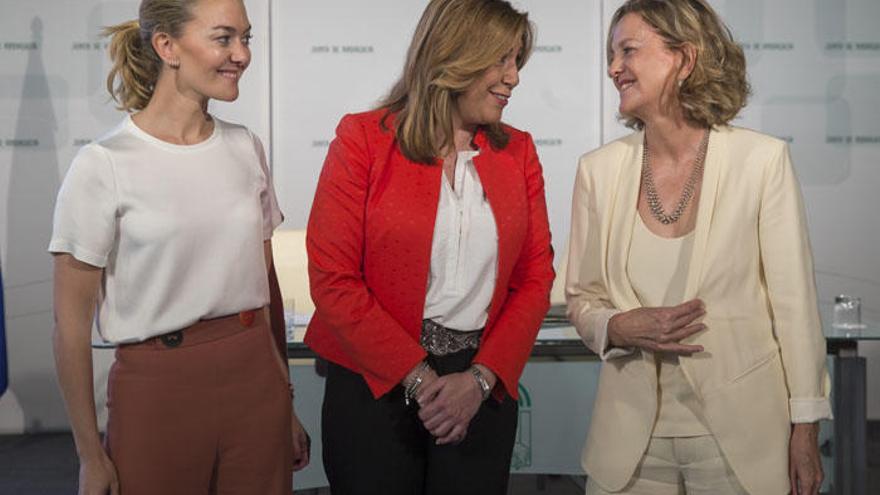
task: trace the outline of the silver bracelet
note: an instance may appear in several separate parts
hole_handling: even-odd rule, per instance
[[[491,392],[491,388],[488,382],[481,371],[475,366],[471,366],[470,371],[474,377],[479,387],[481,392],[482,400],[484,401],[490,396]]]
[[[422,361],[421,365],[417,371],[415,376],[410,383],[403,383],[404,389],[404,400],[406,406],[410,406],[416,397],[419,388],[423,380],[423,374],[429,367],[427,361]]]

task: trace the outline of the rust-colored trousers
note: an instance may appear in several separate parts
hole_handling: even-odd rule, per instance
[[[183,330],[137,344],[119,346],[109,377],[108,400],[107,450],[116,467],[123,495],[230,495],[235,494],[290,495],[292,488],[291,401],[288,389],[287,367],[276,349],[263,310],[257,310],[232,316],[199,322]]]

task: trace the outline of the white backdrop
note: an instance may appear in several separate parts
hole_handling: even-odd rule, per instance
[[[45,251],[51,227],[51,214],[57,188],[76,149],[114,125],[121,117],[103,91],[107,62],[99,28],[135,16],[136,0],[0,0],[0,143],[0,240],[6,296],[11,388],[0,402],[0,432],[67,428],[56,386],[51,354],[51,263]],[[876,186],[880,183],[880,33],[880,2],[870,0],[714,0],[748,55],[754,98],[739,123],[789,140],[807,201],[821,299],[826,302],[840,292],[862,296],[865,320],[880,321],[880,268],[875,247],[880,239]],[[321,3],[284,0],[246,0],[254,30],[254,61],[244,80],[240,101],[213,107],[220,116],[249,125],[266,141],[272,157],[276,184],[288,228],[303,228],[327,145],[342,114],[371,108],[399,75],[407,43],[426,0],[327,0]],[[554,244],[559,254],[567,238],[569,204],[577,156],[626,132],[616,121],[617,95],[604,76],[604,40],[608,19],[620,0],[521,0],[514,3],[530,11],[538,31],[537,50],[523,73],[505,117],[508,122],[533,134],[544,166]],[[864,345],[869,363],[869,416],[880,417],[880,347]],[[110,356],[101,354],[95,367],[101,385]]]

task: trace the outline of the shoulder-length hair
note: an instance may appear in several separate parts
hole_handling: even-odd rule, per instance
[[[610,24],[606,47],[609,64],[612,58],[612,34],[616,26],[624,16],[630,13],[636,13],[662,37],[670,50],[679,50],[688,43],[695,48],[696,58],[693,71],[682,83],[679,89],[678,99],[686,119],[703,127],[709,127],[726,124],[734,118],[746,104],[751,91],[746,72],[746,61],[742,48],[735,42],[729,29],[711,7],[703,0],[628,0],[615,13]],[[622,116],[627,127],[642,129],[645,123],[633,116]]]
[[[488,68],[502,59],[517,41],[522,42],[522,49],[516,56],[517,67],[522,68],[531,53],[535,32],[527,14],[516,10],[505,0],[432,0],[423,13],[411,41],[402,75],[378,107],[388,110],[382,120],[383,126],[387,125],[387,118],[394,113],[393,129],[402,152],[412,162],[431,164],[444,148],[454,147],[452,116],[456,98]],[[500,149],[506,147],[509,137],[499,122],[484,127],[491,146]]]

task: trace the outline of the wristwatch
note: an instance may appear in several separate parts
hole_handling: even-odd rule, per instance
[[[481,371],[475,366],[471,366],[470,370],[481,390],[482,400],[486,400],[490,396],[491,392],[491,388],[488,382]]]

